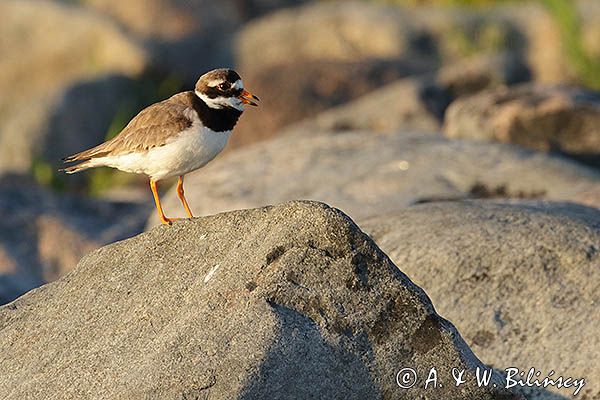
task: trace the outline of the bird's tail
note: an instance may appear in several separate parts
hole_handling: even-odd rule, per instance
[[[77,162],[77,164],[61,169],[59,169],[60,172],[64,172],[68,174],[76,173],[93,167],[100,166],[96,161],[103,156],[109,152],[105,149],[107,142],[102,144],[92,148],[70,156],[64,158],[61,160],[65,163],[70,163]]]
[[[92,164],[91,160],[86,160],[75,165],[63,168],[64,169],[59,169],[59,172],[64,172],[68,174],[72,174],[94,167],[93,162]]]

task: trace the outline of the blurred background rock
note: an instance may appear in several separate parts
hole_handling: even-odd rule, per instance
[[[332,1],[286,0],[0,0],[0,303],[8,302],[24,292],[69,272],[83,255],[100,246],[136,234],[157,223],[146,179],[105,168],[67,177],[57,172],[62,157],[92,146],[118,133],[141,108],[192,86],[200,74],[213,67],[232,66],[242,73],[246,86],[262,98],[261,107],[245,112],[224,154],[186,180],[191,207],[199,215],[299,198],[322,200],[341,209],[384,239],[392,234],[382,228],[385,215],[420,215],[424,203],[436,203],[436,228],[457,225],[453,201],[469,199],[510,203],[515,212],[529,213],[533,203],[551,217],[577,214],[582,207],[597,220],[600,192],[600,2],[596,0],[396,0]],[[550,232],[524,235],[523,246],[554,247]],[[504,230],[490,224],[491,235],[477,237],[475,241],[492,247],[494,241],[511,240]],[[409,230],[411,243],[428,243],[433,240],[419,222]],[[165,200],[167,215],[182,215],[172,190]],[[589,265],[598,267],[598,242],[587,250]],[[435,295],[437,288],[422,275],[415,276],[421,286]],[[408,259],[401,244],[388,244],[398,260]],[[484,212],[500,219],[508,218],[505,209],[490,207]],[[588,221],[593,242],[600,227]],[[477,347],[482,335],[473,332],[471,345]]]

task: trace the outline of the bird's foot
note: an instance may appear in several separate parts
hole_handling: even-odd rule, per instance
[[[172,225],[173,223],[174,222],[179,221],[185,219],[183,218],[171,218],[163,217],[165,218],[161,218],[161,220],[162,224],[167,225]]]

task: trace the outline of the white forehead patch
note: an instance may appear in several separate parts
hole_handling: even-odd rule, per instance
[[[207,81],[207,86],[212,87],[216,87],[222,83],[226,81],[222,79],[214,79],[216,80],[212,80],[208,82]]]

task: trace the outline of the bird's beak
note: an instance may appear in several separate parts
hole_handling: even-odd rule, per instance
[[[244,104],[248,104],[254,106],[258,106],[258,104],[254,101],[252,100],[260,101],[258,97],[249,92],[245,90],[243,90],[241,94],[238,97]]]

